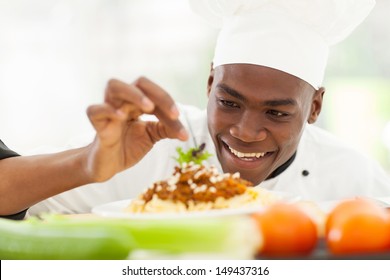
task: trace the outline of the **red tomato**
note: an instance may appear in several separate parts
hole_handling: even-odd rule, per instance
[[[372,202],[364,199],[355,199],[342,202],[331,211],[326,222],[326,240],[329,248],[332,253],[339,254],[367,253],[384,251],[390,248],[390,217],[386,210]]]
[[[263,236],[264,244],[259,253],[267,256],[276,257],[290,256],[307,254],[311,252],[316,245],[318,238],[316,225],[312,219],[299,208],[295,205],[283,203],[278,203],[270,206],[263,211],[264,212],[254,214],[255,219]]]

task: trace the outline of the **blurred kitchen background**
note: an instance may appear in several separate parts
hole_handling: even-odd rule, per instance
[[[65,146],[69,140],[86,131],[92,130],[84,111],[88,105],[102,101],[106,82],[112,77],[130,82],[142,75],[146,76],[160,84],[179,102],[191,104],[204,108],[207,101],[205,90],[217,32],[190,11],[186,0],[0,0],[0,138],[11,148],[24,155],[40,146]],[[326,92],[323,112],[317,125],[326,128],[363,152],[376,158],[390,174],[390,0],[378,0],[375,8],[362,25],[358,27],[348,39],[332,48],[325,82]]]

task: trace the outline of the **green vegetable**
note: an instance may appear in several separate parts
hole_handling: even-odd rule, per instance
[[[253,254],[260,244],[260,238],[257,228],[253,227],[252,220],[246,217],[228,218],[206,218],[184,219],[158,220],[134,220],[128,223],[128,227],[137,244],[138,249],[161,251],[175,254],[180,253],[202,253],[228,255],[233,257],[244,258],[253,257]]]
[[[134,253],[138,250],[153,252],[161,252],[172,255],[198,253],[196,254],[219,255],[223,257],[240,258],[252,258],[262,243],[262,238],[253,220],[247,216],[234,216],[230,217],[197,218],[157,219],[146,219],[142,220],[120,219],[102,219],[96,220],[92,223],[99,223],[107,227],[122,228],[126,230],[134,239],[135,244]],[[51,218],[47,221],[53,222]],[[54,217],[54,222],[58,220]],[[82,224],[87,223],[84,220]]]
[[[65,216],[47,215],[43,221],[30,219],[23,221],[15,221],[0,219],[0,259],[114,259],[137,258],[137,252],[161,253],[174,257],[183,254],[202,254],[227,258],[252,258],[262,243],[261,237],[253,220],[245,216],[241,216],[221,218],[209,218],[142,220],[94,218],[90,219],[74,219]]]
[[[196,164],[201,164],[203,161],[208,159],[212,155],[206,151],[204,151],[205,147],[205,143],[202,143],[199,147],[195,148],[191,148],[187,151],[186,152],[180,147],[179,146],[176,150],[179,156],[175,159],[179,164],[181,167],[184,163],[188,163],[193,162]]]
[[[16,221],[0,219],[0,259],[88,259],[126,259],[134,245],[134,241],[129,231],[120,226],[116,226],[110,227],[97,221],[74,221],[68,220],[53,222],[30,219],[23,221]]]

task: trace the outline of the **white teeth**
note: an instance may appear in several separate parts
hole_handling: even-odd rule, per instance
[[[229,146],[228,146],[230,151],[235,155],[240,158],[252,158],[254,157],[259,158],[264,156],[265,154],[265,152],[261,153],[243,153],[235,150]]]

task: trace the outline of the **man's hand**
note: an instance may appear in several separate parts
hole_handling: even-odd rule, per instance
[[[117,173],[126,169],[134,165],[142,159],[151,149],[156,142],[165,138],[169,138],[183,140],[187,140],[188,135],[182,124],[178,119],[179,113],[173,100],[162,88],[145,78],[140,78],[130,85],[117,80],[109,80],[105,94],[105,103],[100,105],[92,105],[87,110],[87,114],[96,131],[96,135],[95,139],[87,149],[87,155],[86,170],[91,179],[98,182],[107,180]],[[158,122],[143,121],[138,118],[143,114],[151,114],[157,116]]]

